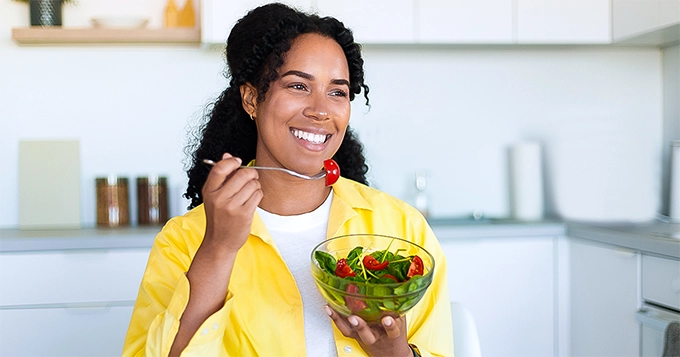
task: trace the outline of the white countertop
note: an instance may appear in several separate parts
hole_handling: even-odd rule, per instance
[[[99,229],[95,228],[72,229],[34,230],[0,229],[0,253],[35,251],[71,250],[116,249],[127,249],[150,248],[156,235],[160,230],[161,226],[135,227]]]
[[[0,230],[0,253],[35,251],[52,251],[81,249],[82,250],[105,249],[128,249],[151,248],[154,238],[162,227],[159,227],[91,228],[55,230],[30,230],[4,229]],[[450,219],[431,219],[430,223],[434,231],[441,240],[448,239],[462,239],[516,237],[525,236],[547,236],[564,235],[565,231],[563,222],[547,222],[527,223],[505,220],[485,220],[481,221]]]
[[[665,223],[656,221],[644,223],[589,223],[552,221],[530,222],[522,222],[510,220],[483,220],[479,221],[460,219],[435,218],[428,220],[439,240],[526,237],[556,237],[567,236],[572,238],[583,239],[619,246],[638,251],[680,259],[680,224]],[[60,230],[34,230],[0,229],[0,253],[43,251],[83,250],[129,249],[150,249],[156,235],[160,230],[161,226],[133,227],[110,229],[91,228]]]
[[[668,223],[657,221],[650,221],[641,223],[587,223],[571,222],[567,223],[567,235],[572,238],[577,238],[591,240],[614,245],[638,251],[680,259],[680,223]]]

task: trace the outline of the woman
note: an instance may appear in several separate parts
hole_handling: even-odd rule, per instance
[[[338,20],[307,15],[280,4],[269,4],[251,11],[234,26],[228,39],[226,53],[231,83],[216,102],[194,154],[186,196],[192,200],[192,210],[182,217],[174,217],[158,235],[153,246],[126,338],[123,355],[176,356],[305,356],[354,355],[384,356],[453,355],[452,336],[444,258],[438,243],[422,215],[407,204],[365,185],[366,168],[361,146],[349,130],[350,102],[363,89],[367,100],[368,87],[364,83],[361,53],[350,32]],[[343,317],[325,305],[309,271],[309,254],[314,246],[328,237],[350,233],[377,233],[403,237],[426,247],[437,261],[433,283],[419,304],[402,318],[384,317],[379,325],[369,325],[357,316]],[[321,180],[304,180],[278,171],[261,171],[241,166],[254,160],[258,166],[284,167],[308,175],[316,174],[330,157],[336,159],[344,176],[330,188]],[[214,167],[206,166],[203,159],[218,161]]]

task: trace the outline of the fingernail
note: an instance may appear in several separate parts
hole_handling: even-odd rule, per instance
[[[228,153],[224,153],[222,157],[222,159],[226,159],[231,157],[233,156]]]
[[[358,320],[355,316],[352,316],[348,318],[348,320],[352,326],[358,326],[359,323]]]
[[[329,315],[327,316],[332,316],[332,312],[330,308],[328,306],[324,306],[324,308],[325,312]]]
[[[390,326],[393,324],[393,319],[390,317],[386,317],[383,319],[383,323],[384,325],[389,327]]]
[[[238,161],[239,165],[242,164],[242,159],[238,157],[234,158]]]

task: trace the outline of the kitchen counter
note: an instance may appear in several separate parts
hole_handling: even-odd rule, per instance
[[[35,251],[84,250],[109,249],[126,249],[151,248],[156,234],[160,231],[160,227],[153,227],[103,228],[105,229],[91,228],[55,230],[28,230],[6,229],[0,230],[0,253]],[[473,239],[478,238],[507,237],[552,236],[565,234],[564,224],[558,221],[529,223],[509,220],[495,220],[485,219],[481,220],[441,218],[437,218],[428,220],[439,239]]]
[[[443,218],[432,218],[428,220],[438,238],[443,241],[451,239],[470,239],[516,237],[552,237],[565,236],[614,245],[634,250],[680,259],[680,224],[654,221],[645,223],[602,223],[549,221],[527,222],[499,219],[485,219],[479,220]],[[0,253],[39,251],[85,250],[112,249],[150,249],[154,239],[161,227],[136,227],[103,229],[91,228],[64,230],[28,230],[6,229],[0,230]]]
[[[162,227],[141,227],[109,228],[101,229],[93,228],[53,230],[27,230],[5,229],[0,230],[0,253],[36,251],[90,250],[105,249],[127,249],[150,248],[156,235]]]
[[[634,250],[680,259],[680,223],[668,223],[657,221],[650,221],[641,223],[610,223],[570,222],[566,223],[567,233],[568,237],[591,240],[614,245]]]
[[[529,237],[562,236],[566,234],[564,222],[554,221],[523,222],[509,219],[484,219],[476,220],[472,219],[442,218],[430,218],[428,221],[436,235],[440,240],[453,239],[465,239],[515,237]]]

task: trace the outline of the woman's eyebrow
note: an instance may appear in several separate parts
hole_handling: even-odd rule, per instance
[[[312,75],[305,72],[294,70],[289,70],[280,77],[285,77],[291,75],[292,75],[304,78],[305,79],[312,80],[315,78]]]
[[[296,76],[309,80],[314,80],[315,78],[314,76],[308,73],[296,70],[290,70],[281,75],[282,78],[288,76]],[[330,82],[337,85],[345,85],[349,87],[349,81],[345,79],[335,79]]]
[[[336,79],[331,81],[331,83],[338,85],[345,85],[349,87],[350,85],[349,81],[344,79]]]

